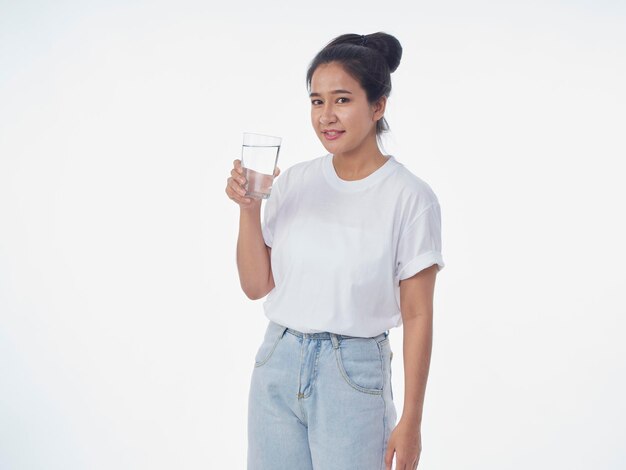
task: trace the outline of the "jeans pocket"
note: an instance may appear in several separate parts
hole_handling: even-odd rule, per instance
[[[381,348],[375,339],[371,338],[343,338],[335,351],[337,365],[342,376],[349,385],[360,392],[372,394],[382,394],[383,388],[384,378]]]
[[[267,363],[272,356],[277,346],[283,335],[285,328],[273,322],[270,322],[267,327],[264,338],[255,356],[255,367],[259,367]]]

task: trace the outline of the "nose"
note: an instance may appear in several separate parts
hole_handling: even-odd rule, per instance
[[[323,125],[327,125],[331,123],[336,122],[336,116],[334,112],[334,110],[331,104],[325,104],[320,115],[319,122]]]

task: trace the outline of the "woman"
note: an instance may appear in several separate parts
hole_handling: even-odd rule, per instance
[[[291,166],[278,178],[278,171],[260,223],[261,200],[246,198],[240,161],[236,159],[225,191],[241,207],[237,258],[241,287],[250,299],[259,299],[269,294],[263,308],[270,321],[255,359],[248,404],[248,469],[326,470],[331,469],[390,469],[395,453],[396,469],[416,469],[421,449],[421,417],[431,353],[433,298],[436,273],[442,268],[440,207],[436,196],[428,184],[410,172],[392,156],[382,154],[378,144],[380,135],[389,128],[383,116],[391,87],[390,74],[398,67],[403,49],[395,37],[384,33],[364,35],[348,34],[337,37],[316,55],[307,72],[313,129],[329,154]],[[403,412],[398,424],[391,385],[391,351],[387,330],[403,325],[405,388]]]

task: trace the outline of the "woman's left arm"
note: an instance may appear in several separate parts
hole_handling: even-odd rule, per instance
[[[391,469],[392,456],[396,453],[396,470],[412,470],[416,468],[421,451],[421,424],[424,398],[430,363],[432,344],[433,308],[434,287],[438,268],[436,264],[419,272],[410,278],[400,281],[400,305],[403,324],[403,351],[405,392],[402,416],[390,437],[385,458],[387,468]]]

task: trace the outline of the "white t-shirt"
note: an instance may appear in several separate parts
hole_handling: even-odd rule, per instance
[[[392,156],[379,168],[364,179],[349,181],[339,179],[332,162],[332,153],[293,165],[275,178],[270,196],[265,202],[262,226],[264,241],[271,249],[271,265],[275,285],[263,304],[266,317],[274,322],[306,333],[325,332],[364,337],[372,337],[402,324],[399,282],[434,264],[441,270],[444,266],[441,250],[441,217],[438,199],[428,184],[413,174]]]

